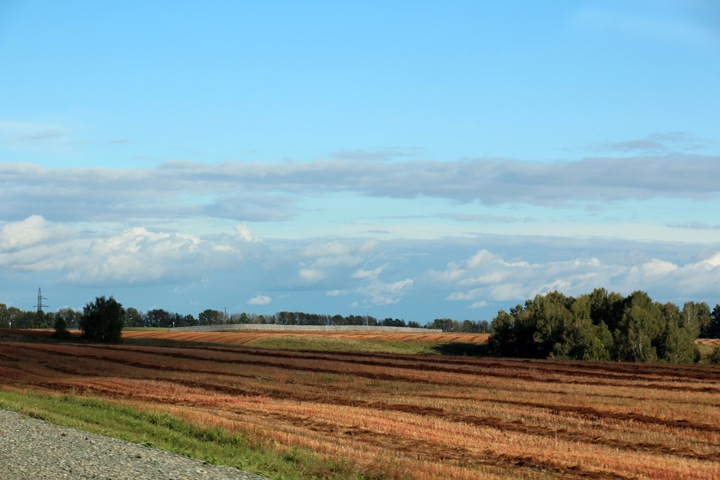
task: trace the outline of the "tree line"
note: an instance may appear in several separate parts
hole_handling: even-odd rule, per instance
[[[123,319],[124,327],[144,327],[167,328],[207,325],[236,324],[318,325],[356,325],[425,328],[438,328],[447,331],[470,332],[489,331],[488,321],[478,322],[468,320],[461,322],[445,319],[436,319],[428,325],[422,325],[417,322],[389,317],[382,319],[367,315],[333,315],[283,311],[274,314],[236,313],[229,314],[215,309],[206,309],[197,315],[183,314],[162,309],[152,309],[142,312],[132,306],[124,310]],[[57,312],[27,311],[0,303],[0,328],[30,329],[35,328],[53,328],[57,321],[62,321],[68,329],[79,329],[83,320],[83,311],[70,308],[61,308]]]
[[[680,308],[674,304],[653,301],[646,292],[636,291],[625,297],[617,293],[611,293],[600,287],[590,293],[573,298],[556,291],[537,296],[506,311],[500,310],[492,322],[488,349],[492,355],[527,358],[553,358],[603,361],[608,360],[639,362],[664,361],[672,363],[688,363],[700,361],[700,353],[694,342],[698,337],[720,338],[720,304],[711,311],[706,303],[687,302]]]

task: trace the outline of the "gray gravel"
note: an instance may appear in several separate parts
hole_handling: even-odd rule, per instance
[[[243,472],[233,468],[209,465],[190,458],[100,435],[80,431],[24,416],[14,412],[0,410],[0,480],[56,480],[61,479],[84,480],[182,480],[201,479],[224,480],[267,480],[260,476]]]

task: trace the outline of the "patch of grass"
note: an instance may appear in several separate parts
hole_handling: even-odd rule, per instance
[[[293,350],[340,352],[382,353],[401,354],[429,354],[463,356],[487,356],[487,343],[439,342],[419,340],[386,340],[364,339],[358,340],[346,338],[326,338],[306,336],[274,336],[255,339],[247,345],[259,348]]]
[[[147,337],[149,338],[122,338],[120,342],[124,345],[147,346],[172,347],[198,347],[217,346],[218,343],[189,341],[158,338]]]
[[[410,354],[434,354],[433,346],[437,343],[417,340],[397,340],[391,341],[367,339],[358,340],[346,338],[326,338],[306,336],[273,336],[256,339],[246,345],[259,348],[291,350],[322,351],[333,352],[356,352],[379,353]]]
[[[167,332],[173,329],[166,327],[125,327],[124,326],[123,331],[132,331],[155,332]]]
[[[710,358],[715,348],[715,345],[695,344],[700,352],[701,356],[700,363],[705,363],[703,364],[711,363]]]
[[[146,412],[105,401],[68,395],[21,393],[0,390],[0,408],[16,411],[31,417],[82,430],[101,434],[195,458],[209,463],[234,467],[274,479],[301,480],[333,478],[351,480],[363,479],[363,475],[346,463],[320,459],[310,450],[298,448],[282,449],[264,440],[245,435],[238,435],[219,428],[207,428],[194,425],[170,414]]]

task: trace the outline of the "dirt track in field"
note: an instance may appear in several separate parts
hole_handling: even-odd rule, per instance
[[[184,416],[187,420],[258,435],[288,446],[303,446],[333,458],[350,457],[369,472],[382,461],[417,478],[503,478],[510,474],[530,478],[720,478],[720,369],[713,366],[683,366],[488,359],[483,358],[284,351],[265,350],[232,344],[196,347],[168,347],[0,343],[0,387],[66,393],[97,397]]]

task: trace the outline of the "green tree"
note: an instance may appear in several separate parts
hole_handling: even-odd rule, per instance
[[[534,331],[532,335],[533,341],[532,357],[539,358],[547,358],[556,349],[561,349],[565,332],[573,324],[573,315],[570,309],[574,300],[556,291],[541,295],[537,295],[534,300],[527,305],[530,317],[528,326],[533,327]]]
[[[9,315],[8,310],[6,304],[4,304],[0,303],[0,328],[9,328]]]
[[[143,327],[144,323],[142,315],[135,307],[130,307],[126,309],[125,319],[124,323],[126,327]]]
[[[691,301],[685,303],[681,313],[680,326],[686,330],[694,338],[698,338],[703,330],[706,330],[709,326],[711,322],[711,313],[708,305],[705,302],[697,303]]]
[[[688,329],[682,327],[669,318],[658,349],[658,355],[661,360],[671,363],[691,363],[699,361],[700,357],[700,351],[694,343],[694,338]]]
[[[115,300],[112,296],[108,298],[103,296],[97,297],[95,301],[84,306],[83,311],[80,328],[83,333],[83,337],[92,341],[112,343],[118,343],[121,338],[121,333],[124,325],[125,311],[120,303]]]
[[[613,349],[613,341],[612,336],[606,324],[602,320],[598,325],[594,325],[591,318],[591,298],[587,294],[578,298],[571,306],[573,316],[573,320],[564,330],[562,343],[555,345],[551,357],[593,361],[601,361],[610,360]]]
[[[510,313],[501,310],[492,321],[490,333],[490,337],[488,341],[488,349],[491,355],[503,357],[508,357],[517,356],[517,338],[516,317]],[[522,308],[519,304],[516,308]]]
[[[659,342],[664,329],[663,313],[659,305],[655,304],[645,292],[635,291],[626,299],[625,307],[619,327],[614,331],[614,337],[617,350],[618,360],[627,361],[649,362],[657,360],[657,350],[656,346]]]
[[[64,307],[59,309],[55,316],[55,322],[61,318],[65,323],[67,328],[78,328],[80,322],[81,316],[80,312],[76,312],[70,308]]]
[[[146,312],[144,316],[144,325],[147,327],[170,327],[172,323],[171,314],[167,311],[163,309],[153,309]]]
[[[720,338],[720,304],[716,304],[710,315],[710,321],[706,328],[700,333],[703,338]]]
[[[206,309],[198,315],[198,320],[200,325],[217,325],[225,323],[225,316],[223,312],[216,310],[210,309]]]
[[[58,315],[56,318],[54,325],[54,329],[55,331],[53,335],[56,338],[62,340],[67,340],[71,338],[71,335],[67,328],[67,323],[62,316]]]

